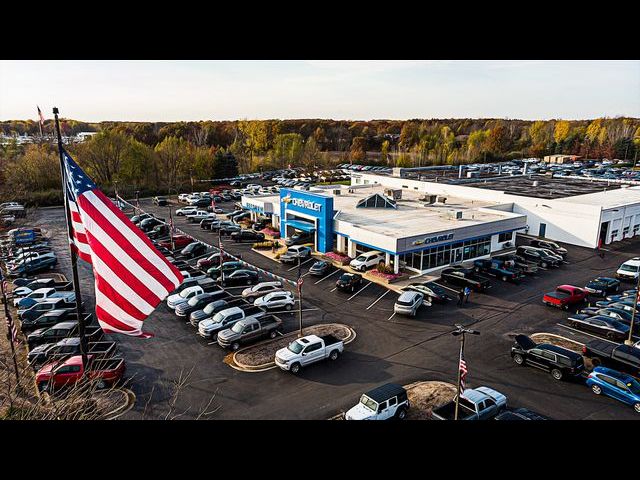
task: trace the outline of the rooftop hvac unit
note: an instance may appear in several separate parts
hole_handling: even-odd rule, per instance
[[[419,200],[426,202],[428,204],[433,204],[436,202],[437,196],[435,195],[431,195],[427,194]]]
[[[440,203],[444,204],[446,203],[447,197],[439,196],[437,198],[437,202]]]
[[[456,211],[455,214],[456,220],[461,220],[463,215],[463,212],[461,211]]]
[[[335,189],[332,191],[333,195],[340,195],[341,193],[341,189]]]
[[[398,200],[402,199],[402,189],[397,189],[385,188],[384,191],[385,196],[392,198],[394,200]]]

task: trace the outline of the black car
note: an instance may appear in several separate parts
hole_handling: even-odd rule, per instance
[[[564,259],[567,255],[568,251],[564,248],[560,246],[556,243],[551,241],[545,240],[533,239],[535,240],[531,240],[530,245],[536,248],[541,248],[548,249],[555,253],[561,255]]]
[[[226,224],[220,226],[219,231],[221,236],[230,235],[235,232],[239,232],[243,229],[238,225],[232,225]]]
[[[491,287],[491,283],[487,280],[478,276],[474,270],[469,268],[455,267],[450,267],[445,269],[441,273],[442,280],[450,284],[461,287],[470,287],[473,291],[481,292],[486,290]]]
[[[191,313],[203,308],[208,304],[228,294],[221,289],[211,292],[207,292],[196,295],[188,300],[187,302],[179,304],[175,310],[176,315],[180,317],[189,317]]]
[[[605,297],[610,294],[617,293],[620,288],[620,281],[614,278],[608,277],[597,277],[586,284],[585,289],[592,295],[598,296]]]
[[[207,218],[202,219],[199,224],[201,229],[206,229],[213,230],[212,224],[216,223],[220,223],[220,220],[216,218],[211,217],[207,217]]]
[[[164,206],[168,205],[168,199],[165,197],[159,196],[157,196],[152,199],[153,203],[159,206]]]
[[[147,236],[151,239],[157,239],[162,238],[169,235],[169,229],[168,225],[164,224],[160,224],[155,226],[152,230],[147,233]]]
[[[222,266],[222,270],[225,276],[243,267],[243,264],[237,261],[227,261],[229,262],[224,262]],[[221,269],[219,265],[218,266],[212,267],[207,270],[207,275],[216,280],[220,275]]]
[[[141,214],[132,216],[130,219],[133,224],[137,225],[142,221],[145,219],[153,217],[152,216],[152,215],[145,213]]]
[[[504,254],[493,257],[497,260],[502,260],[506,267],[513,269],[523,274],[534,274],[538,272],[538,268],[534,262],[528,261],[523,257],[519,255],[513,254]]]
[[[211,204],[211,199],[207,197],[203,197],[199,199],[194,203],[190,205],[192,205],[198,207],[206,207]]]
[[[611,317],[602,315],[592,316],[580,314],[576,314],[568,317],[568,322],[571,327],[584,331],[594,333],[614,341],[624,341],[628,336],[629,330],[629,326],[622,322]]]
[[[239,286],[252,285],[259,282],[259,276],[256,271],[243,269],[239,269],[229,274],[224,276],[224,278],[220,279],[222,287],[235,286]]]
[[[331,263],[324,261],[320,260],[315,262],[309,269],[309,274],[315,276],[323,276],[327,274],[331,271],[332,267]]]
[[[362,285],[363,281],[361,274],[347,273],[343,273],[336,282],[336,287],[338,290],[342,290],[354,292]]]
[[[192,242],[180,251],[181,255],[187,258],[194,258],[201,255],[205,254],[207,250],[207,246],[200,242]]]
[[[556,267],[560,266],[559,265],[558,259],[547,254],[540,250],[537,250],[538,247],[523,247],[518,247],[516,253],[527,261],[532,262],[541,267],[546,268],[550,266]]]
[[[29,332],[42,327],[50,327],[58,323],[69,320],[77,320],[77,313],[75,309],[57,309],[48,311],[36,318],[30,319],[23,319],[21,322],[21,330],[24,332]]]
[[[210,318],[220,311],[230,307],[230,303],[229,299],[219,299],[209,303],[202,308],[191,312],[189,316],[190,324],[197,327],[199,322],[208,318]]]
[[[529,410],[525,408],[516,408],[518,409],[504,411],[496,416],[494,420],[510,421],[535,420],[552,420],[549,417],[539,414],[536,412]]]
[[[146,232],[150,231],[155,227],[159,225],[163,224],[163,220],[154,217],[150,217],[150,218],[143,219],[138,225],[140,229],[144,232]]]
[[[237,243],[245,241],[257,242],[261,242],[265,239],[265,235],[262,233],[247,229],[243,229],[243,230],[231,233],[231,239]]]
[[[540,344],[535,343],[531,338],[525,335],[516,335],[515,342],[511,349],[511,356],[514,362],[519,365],[526,365],[541,369],[550,372],[552,376],[555,380],[561,380],[564,378],[580,376],[585,369],[583,355],[559,346],[544,343]]]
[[[433,282],[425,282],[423,283],[412,283],[402,289],[403,290],[412,291],[416,291],[423,294],[425,299],[429,303],[445,303],[452,299],[446,292],[444,288]]]
[[[610,308],[589,307],[581,309],[577,313],[581,314],[593,316],[599,315],[608,316],[617,320],[623,321],[623,323],[629,324],[633,316],[631,311],[615,308]],[[640,324],[637,325],[640,327]]]

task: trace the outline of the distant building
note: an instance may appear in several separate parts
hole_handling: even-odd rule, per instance
[[[549,163],[558,164],[562,164],[576,161],[581,156],[573,155],[553,154],[555,155],[548,155],[544,157],[544,162]]]

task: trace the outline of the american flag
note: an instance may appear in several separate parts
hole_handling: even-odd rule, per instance
[[[66,194],[71,212],[73,235],[71,241],[80,258],[92,264],[94,270],[96,302],[96,316],[101,327],[107,333],[120,333],[132,336],[148,337],[152,335],[142,331],[143,322],[164,299],[181,284],[183,278],[178,269],[166,260],[156,249],[149,240],[97,187],[75,162],[67,152],[63,150],[65,171]]]
[[[39,125],[40,133],[41,137],[43,133],[43,129],[45,120],[43,115],[38,105],[37,108],[39,119]]]
[[[465,384],[466,378],[468,372],[466,362],[464,358],[463,352],[461,350],[460,357],[459,365],[460,385],[460,392],[464,392],[465,388]]]

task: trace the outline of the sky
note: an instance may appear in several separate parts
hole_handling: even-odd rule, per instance
[[[57,106],[62,117],[91,122],[104,121],[186,121],[209,120],[323,118],[351,120],[430,118],[454,118],[581,119],[622,116],[640,117],[640,61],[531,61],[513,60],[433,61],[417,60],[350,61],[346,60],[284,61],[86,61],[0,61],[0,120],[37,119],[36,105],[40,106],[46,118],[51,118],[52,107]]]

